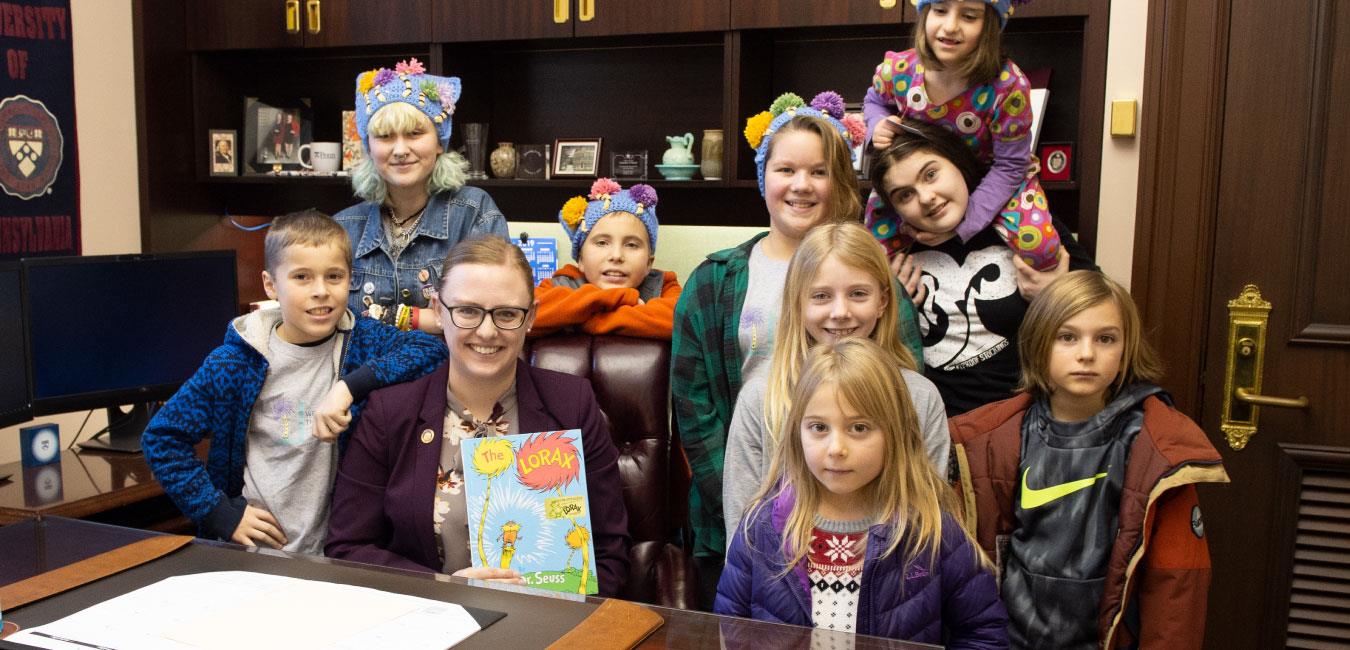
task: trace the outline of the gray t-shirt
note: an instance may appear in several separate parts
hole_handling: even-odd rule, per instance
[[[286,551],[321,555],[326,537],[330,499],[336,470],[337,444],[322,442],[313,435],[313,410],[336,382],[338,365],[335,355],[340,335],[335,335],[318,345],[302,346],[286,343],[273,328],[264,354],[269,363],[267,376],[251,413],[246,442],[246,455],[243,494],[248,504],[267,511],[275,517],[287,539]]]
[[[747,292],[742,307],[738,328],[738,342],[742,363],[742,385],[758,374],[764,374],[770,364],[774,337],[781,307],[783,291],[790,260],[774,260],[763,252],[764,243],[762,239],[752,249],[748,262]]]
[[[740,391],[729,428],[724,463],[723,492],[723,513],[729,545],[745,509],[760,489],[772,462],[773,444],[771,435],[765,423],[764,409],[767,381],[767,373],[745,383]],[[914,405],[926,453],[939,473],[945,477],[949,461],[950,437],[945,407],[936,386],[922,375],[903,368],[902,374]]]

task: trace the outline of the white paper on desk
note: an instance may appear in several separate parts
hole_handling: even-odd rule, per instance
[[[165,650],[265,647],[347,649],[386,647],[440,650],[453,646],[482,629],[460,605],[360,587],[247,572],[214,572],[168,578],[54,622],[13,635],[6,640],[53,650],[87,650],[93,648]]]

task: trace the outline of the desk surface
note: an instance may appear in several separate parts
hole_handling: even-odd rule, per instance
[[[5,619],[27,628],[47,623],[108,599],[173,575],[206,571],[245,570],[364,586],[462,604],[506,613],[507,617],[460,645],[465,648],[543,648],[588,616],[602,599],[546,595],[471,585],[463,579],[422,574],[317,557],[292,555],[270,550],[251,549],[197,539],[193,544],[153,562],[18,609],[5,611]],[[641,647],[719,648],[742,647],[774,648],[851,647],[861,650],[888,648],[925,648],[929,646],[651,606],[666,622]],[[0,528],[0,585],[26,578],[157,533],[60,518],[42,518]],[[0,642],[2,648],[25,648],[16,644]]]
[[[141,454],[89,451],[77,452],[68,450],[62,452],[60,462],[35,468],[23,468],[19,462],[0,465],[0,475],[13,474],[8,481],[0,481],[0,526],[40,516],[88,517],[149,500],[164,494]],[[208,443],[204,443],[197,448],[199,457],[205,458]]]

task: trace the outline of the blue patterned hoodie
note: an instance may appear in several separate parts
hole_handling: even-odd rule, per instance
[[[281,309],[267,309],[240,316],[229,324],[223,344],[211,352],[197,371],[158,412],[143,433],[143,451],[156,479],[176,506],[198,526],[199,536],[228,540],[242,518],[246,503],[241,495],[244,482],[245,442],[253,406],[267,378],[268,363],[264,355],[271,332],[281,320]],[[341,453],[358,421],[365,396],[374,388],[419,378],[440,365],[448,355],[442,340],[422,332],[403,332],[370,318],[356,318],[348,310],[338,322],[334,364],[354,396],[351,425],[338,439]],[[205,465],[197,458],[194,447],[208,436],[212,440]]]

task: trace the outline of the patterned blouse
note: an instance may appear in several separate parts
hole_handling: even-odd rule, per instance
[[[447,389],[447,400],[440,459],[434,496],[433,528],[440,541],[438,552],[444,574],[472,566],[467,517],[467,504],[463,489],[463,463],[461,453],[461,441],[469,438],[519,434],[515,388],[513,384],[494,406],[491,414],[485,420],[479,420]]]

